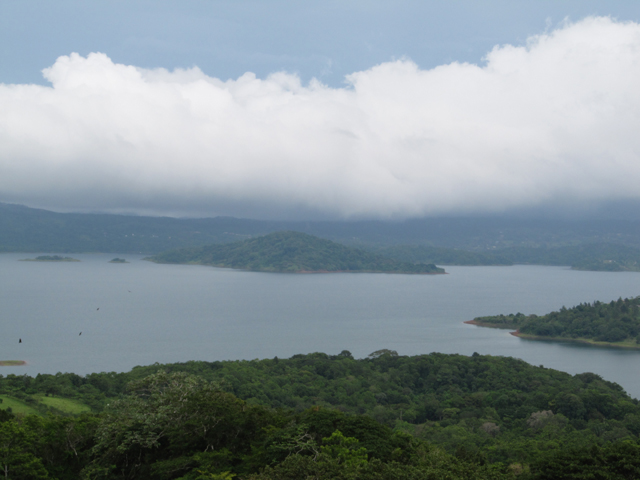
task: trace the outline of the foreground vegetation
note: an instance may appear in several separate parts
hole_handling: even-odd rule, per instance
[[[640,296],[629,299],[620,299],[606,303],[600,302],[584,303],[569,309],[564,307],[558,311],[541,316],[533,315],[515,314],[481,317],[475,318],[471,323],[482,326],[517,330],[517,335],[526,338],[537,339],[578,341],[598,345],[615,346],[633,348],[640,348]]]
[[[267,479],[336,478],[381,479],[464,479],[638,478],[640,474],[640,405],[615,384],[589,373],[574,376],[510,358],[435,354],[405,357],[385,349],[357,361],[346,351],[334,356],[318,353],[283,359],[173,364],[138,367],[126,373],[39,375],[35,377],[9,375],[0,379],[0,461],[11,478],[160,479]],[[15,415],[6,408],[5,399],[31,406],[39,415]],[[75,411],[54,409],[53,400],[61,406],[75,405]]]
[[[405,263],[299,232],[288,231],[272,233],[264,236],[227,244],[222,244],[176,250],[160,254],[148,259],[157,263],[197,264],[265,272],[285,272],[289,273],[312,272],[368,272],[391,273],[444,273],[444,270],[432,264],[421,264]]]

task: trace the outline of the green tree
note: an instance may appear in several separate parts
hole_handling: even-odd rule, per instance
[[[14,480],[33,480],[49,478],[48,472],[44,467],[41,460],[34,454],[34,449],[37,449],[38,443],[38,439],[34,432],[23,425],[15,421],[5,421],[0,424],[0,467],[5,478],[10,478]]]

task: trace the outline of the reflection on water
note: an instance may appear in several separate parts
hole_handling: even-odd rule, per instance
[[[346,348],[359,358],[384,347],[409,355],[434,352],[515,356],[533,364],[575,373],[591,371],[620,384],[631,394],[640,398],[640,380],[637,375],[640,351],[599,348],[571,343],[528,341],[509,335],[508,331],[475,327],[461,323],[477,316],[507,313],[543,314],[558,308],[596,300],[604,301],[638,295],[640,288],[640,273],[577,272],[561,267],[520,266],[506,267],[447,267],[449,275],[333,274],[302,275],[254,273],[194,266],[160,265],[142,261],[140,255],[73,255],[80,263],[45,263],[16,261],[36,255],[0,254],[0,320],[2,328],[0,360],[23,359],[29,363],[23,367],[0,367],[0,373],[36,374],[69,371],[84,374],[96,371],[125,371],[137,365],[195,360],[254,359],[320,351],[335,355]],[[108,264],[114,256],[125,257],[131,264]]]

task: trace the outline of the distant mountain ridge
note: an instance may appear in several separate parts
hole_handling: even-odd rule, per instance
[[[132,253],[155,254],[173,249],[227,243],[259,236],[278,231],[298,231],[363,249],[404,262],[455,265],[507,265],[518,263],[557,265],[570,265],[578,269],[619,271],[640,269],[640,221],[592,221],[528,220],[498,217],[438,218],[413,219],[400,222],[382,221],[269,221],[223,217],[191,219],[104,214],[61,213],[0,202],[0,252],[67,253],[90,253],[94,252],[123,254]]]
[[[160,263],[197,264],[264,272],[302,273],[327,272],[356,272],[430,274],[445,273],[443,269],[439,268],[432,264],[416,264],[401,262],[300,232],[284,231],[238,242],[175,250],[150,257],[149,260]]]

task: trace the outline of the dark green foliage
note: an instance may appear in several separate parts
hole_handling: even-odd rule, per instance
[[[555,450],[539,457],[531,464],[532,479],[539,480],[592,480],[596,479],[609,480],[628,480],[640,478],[640,445],[629,442],[617,442],[601,448],[595,445],[589,448],[568,448]]]
[[[602,342],[614,343],[626,341],[629,346],[637,345],[637,339],[640,334],[640,296],[629,299],[620,299],[607,303],[600,302],[584,303],[569,309],[563,308],[543,316],[516,314],[485,317],[479,317],[474,320],[478,325],[518,329],[520,333],[533,336],[555,338],[571,340],[576,339],[587,339]]]
[[[272,233],[268,235],[234,243],[176,250],[160,254],[149,258],[156,263],[180,263],[199,264],[266,272],[374,272],[397,273],[444,273],[443,269],[438,268],[432,264],[417,264],[403,263],[374,254],[299,232],[288,231]]]
[[[519,328],[528,317],[519,312],[516,314],[510,314],[506,315],[502,314],[494,316],[476,317],[470,322],[465,322],[483,326],[495,328],[515,329]]]
[[[412,357],[399,356],[395,352],[383,350],[366,359],[356,360],[344,353],[334,356],[318,353],[283,359],[223,362],[191,362],[180,364],[137,367],[127,374],[94,374],[84,377],[62,374],[35,378],[10,376],[0,380],[0,388],[15,395],[21,389],[33,393],[45,390],[76,398],[99,409],[125,393],[127,381],[145,378],[160,371],[186,372],[219,385],[222,390],[245,400],[250,404],[299,412],[298,420],[316,440],[328,436],[337,429],[348,436],[357,437],[373,456],[385,460],[391,458],[393,442],[375,440],[385,437],[392,428],[434,441],[453,453],[462,445],[470,452],[491,446],[486,454],[490,460],[509,461],[528,458],[526,442],[565,437],[575,430],[591,442],[604,442],[621,437],[636,438],[640,430],[640,408],[617,386],[594,374],[572,375],[529,365],[513,358],[434,354]]]
[[[589,444],[611,441],[617,438],[635,438],[640,410],[636,401],[629,398],[618,385],[605,381],[595,374],[572,375],[529,365],[513,358],[435,354],[413,357],[403,357],[389,351],[369,359],[355,360],[345,355],[330,356],[323,354],[297,355],[289,359],[208,363],[197,362],[141,368],[136,374],[148,373],[164,368],[174,371],[189,371],[219,383],[226,390],[252,403],[306,412],[299,419],[315,436],[324,437],[337,428],[347,436],[357,436],[364,445],[379,458],[388,460],[390,452],[375,440],[376,431],[386,425],[441,445],[452,453],[462,446],[474,456],[482,448],[488,461],[525,461],[540,451],[545,451],[563,439],[572,444],[583,441]],[[349,417],[362,414],[381,423],[382,427],[370,428],[363,417]],[[347,414],[338,413],[330,408],[337,408]],[[316,411],[314,405],[325,407]],[[370,439],[362,430],[374,436]],[[354,423],[343,420],[353,418]]]
[[[125,478],[150,478],[162,471],[186,472],[198,464],[198,459],[191,458],[195,452],[229,452],[217,459],[225,468],[237,463],[242,456],[250,453],[252,442],[262,437],[264,427],[278,422],[274,415],[266,409],[248,405],[234,396],[199,378],[182,373],[167,374],[160,372],[130,384],[128,396],[112,402],[104,412],[96,434],[95,459],[94,464],[114,472]]]
[[[223,362],[198,362],[140,367],[123,374],[105,373],[82,377],[70,374],[0,377],[0,389],[17,397],[43,391],[93,402],[104,408],[101,414],[64,417],[57,415],[16,417],[5,412],[0,418],[0,458],[15,478],[152,479],[168,480],[237,479],[460,479],[637,478],[639,469],[640,406],[618,386],[590,373],[573,375],[533,366],[512,358],[434,354],[406,358],[390,350],[380,350],[358,361],[346,351],[334,356],[318,353],[282,359]]]

